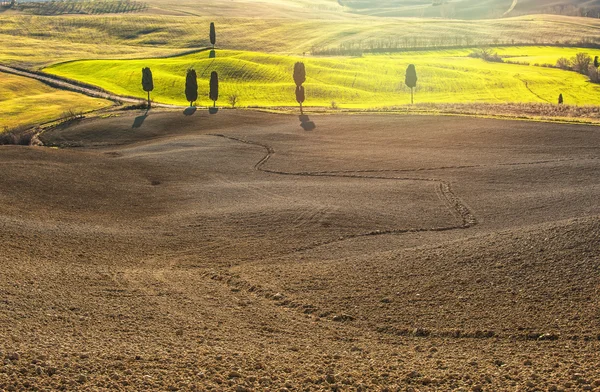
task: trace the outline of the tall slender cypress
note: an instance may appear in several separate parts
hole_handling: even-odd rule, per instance
[[[186,80],[185,93],[187,101],[190,102],[190,107],[192,106],[193,102],[197,101],[198,97],[198,90],[197,75],[194,69],[191,68],[187,70]]]

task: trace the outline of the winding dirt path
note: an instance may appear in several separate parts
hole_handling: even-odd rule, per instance
[[[514,10],[518,3],[518,0],[513,0],[513,1],[510,7],[502,16],[505,17],[507,16]]]
[[[95,98],[104,99],[119,103],[128,103],[137,104],[146,102],[146,99],[132,97],[122,96],[114,94],[93,86],[84,84],[80,84],[52,75],[41,72],[34,72],[8,66],[4,65],[0,65],[0,72],[8,73],[37,80],[50,86],[58,89],[70,91],[83,94]],[[183,106],[163,104],[153,102],[152,107],[171,108],[183,108],[188,106]]]

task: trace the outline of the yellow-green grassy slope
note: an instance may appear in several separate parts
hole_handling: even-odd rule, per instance
[[[11,128],[34,125],[54,120],[61,117],[66,111],[83,112],[100,109],[111,105],[110,101],[92,98],[76,93],[54,89],[36,80],[0,72],[0,133],[6,128]]]
[[[141,85],[141,69],[147,65],[153,69],[155,89],[153,96],[155,101],[174,104],[185,104],[184,86],[186,70],[191,67],[197,70],[199,81],[199,105],[209,105],[208,88],[211,71],[219,72],[221,105],[226,104],[228,96],[238,94],[241,106],[287,106],[296,105],[292,73],[294,62],[305,61],[307,72],[306,93],[308,106],[330,106],[332,101],[345,108],[375,108],[409,103],[411,91],[403,84],[406,67],[412,63],[416,65],[419,80],[415,95],[417,102],[439,103],[480,102],[502,103],[507,102],[555,102],[561,92],[567,104],[594,104],[600,96],[600,87],[589,82],[585,76],[572,72],[532,66],[485,62],[481,60],[467,57],[469,50],[412,52],[403,54],[366,56],[358,58],[306,58],[236,51],[217,51],[216,59],[209,58],[208,52],[168,59],[157,59],[110,61],[104,60],[80,61],[50,66],[45,71],[53,74],[87,82],[118,94],[145,98]],[[524,55],[527,48],[513,48],[513,55]],[[556,56],[561,54],[554,48],[549,48]]]

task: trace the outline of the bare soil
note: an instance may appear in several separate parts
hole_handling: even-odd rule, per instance
[[[525,391],[600,390],[600,129],[590,126],[451,117],[380,115],[310,115],[316,129],[305,132],[297,116],[224,109],[215,115],[199,110],[191,116],[167,110],[82,120],[42,134],[46,147],[0,146],[0,390],[311,391]]]

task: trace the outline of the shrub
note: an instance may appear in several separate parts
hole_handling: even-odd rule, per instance
[[[484,60],[484,61],[493,62],[504,62],[504,61],[497,53],[492,51],[488,48],[481,48],[469,54],[469,57],[476,58],[480,58]]]
[[[590,79],[591,82],[596,83],[600,83],[600,74],[598,68],[591,66],[588,70],[588,75]]]
[[[572,66],[570,60],[566,58],[562,57],[558,59],[556,63],[556,67],[565,70],[570,70]]]
[[[236,94],[231,94],[228,99],[229,103],[233,109],[234,109],[239,102],[239,96]]]
[[[0,133],[0,145],[23,145],[27,146],[30,145],[33,139],[36,134],[35,130],[26,130],[22,128],[18,128],[10,129],[5,127],[3,132]]]
[[[72,109],[68,109],[62,113],[59,119],[60,121],[67,122],[83,118],[83,114]]]
[[[588,74],[588,71],[593,62],[592,58],[588,54],[584,53],[579,53],[574,57],[572,58],[571,62],[573,70],[582,74]]]

